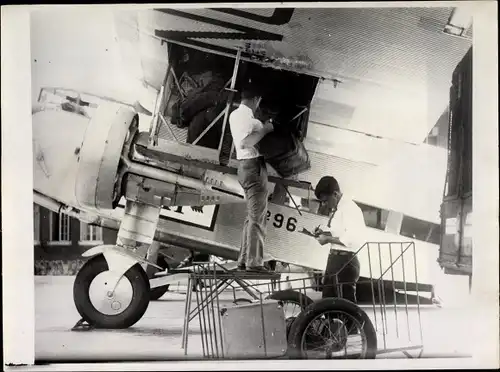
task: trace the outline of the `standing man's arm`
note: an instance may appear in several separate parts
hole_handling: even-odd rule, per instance
[[[263,126],[260,121],[254,118],[255,121],[253,126],[254,130],[247,135],[242,141],[242,145],[246,147],[255,145],[267,134],[273,131],[274,127],[271,121],[267,121]]]

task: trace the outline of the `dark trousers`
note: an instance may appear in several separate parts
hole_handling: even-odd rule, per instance
[[[341,254],[333,250],[332,250],[329,255],[324,277],[323,282],[323,291],[322,298],[333,297],[343,298],[355,303],[357,302],[356,297],[356,282],[358,281],[360,274],[360,264],[358,259],[353,253]]]
[[[263,265],[263,251],[266,234],[266,221],[268,190],[267,186],[268,180],[267,168],[264,160],[261,156],[257,158],[239,160],[238,173],[238,178],[246,196],[247,210],[247,216],[243,226],[240,251],[238,261],[238,265],[245,265],[248,267],[258,267]]]

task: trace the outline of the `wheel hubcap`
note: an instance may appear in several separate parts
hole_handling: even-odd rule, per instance
[[[116,274],[109,271],[98,274],[91,283],[89,290],[89,297],[92,304],[96,310],[105,315],[117,315],[126,310],[132,301],[133,293],[133,289],[131,284],[127,277],[123,276],[121,278]]]

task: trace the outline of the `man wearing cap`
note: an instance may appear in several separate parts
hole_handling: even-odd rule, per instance
[[[318,242],[322,245],[331,244],[331,249],[326,268],[323,284],[323,298],[330,297],[341,297],[356,303],[356,284],[360,275],[360,262],[355,254],[364,243],[365,229],[366,228],[362,211],[354,201],[342,192],[336,179],[330,176],[324,176],[318,183],[315,189],[316,198],[320,201],[323,207],[330,211],[328,225],[328,231],[323,231],[318,227],[314,233]],[[334,245],[341,246],[334,249]]]

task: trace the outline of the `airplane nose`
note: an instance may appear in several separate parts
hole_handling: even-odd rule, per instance
[[[50,110],[46,111],[36,111],[32,116],[33,160],[33,186],[35,190],[54,199],[64,201],[71,205],[75,205],[76,201],[75,194],[75,182],[78,165],[78,158],[89,119],[86,117],[72,112]]]
[[[32,117],[33,125],[33,162],[34,190],[70,206],[94,209],[108,209],[112,208],[120,158],[123,147],[132,124],[137,123],[137,114],[129,108],[118,104],[106,103],[99,106],[92,114],[92,118],[76,113],[63,110],[36,110]]]

